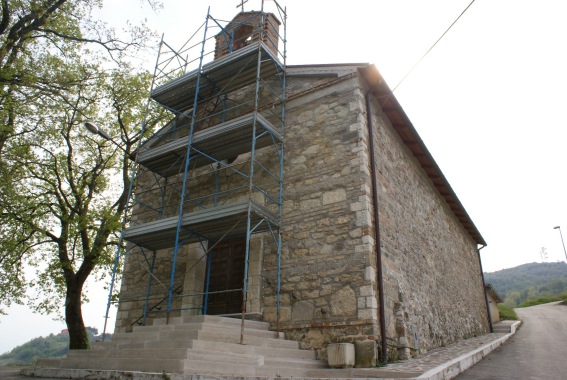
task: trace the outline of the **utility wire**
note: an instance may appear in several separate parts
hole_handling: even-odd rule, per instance
[[[476,0],[472,0],[470,3],[445,31],[438,39],[426,52],[413,66],[400,81],[392,90],[392,94],[402,83],[413,71],[421,62],[432,50],[441,40],[472,5],[475,1]]]

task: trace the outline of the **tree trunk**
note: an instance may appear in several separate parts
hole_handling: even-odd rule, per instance
[[[82,315],[81,302],[82,296],[81,294],[82,286],[72,283],[68,283],[67,287],[65,307],[65,318],[69,334],[70,343],[69,348],[72,349],[86,349],[90,348],[88,335],[83,320]]]

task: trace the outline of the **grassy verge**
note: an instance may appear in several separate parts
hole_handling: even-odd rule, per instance
[[[518,320],[518,318],[513,308],[508,307],[502,304],[497,304],[500,316],[500,320]]]
[[[518,308],[534,306],[547,303],[561,301],[567,302],[567,293],[563,293],[561,296],[557,296],[553,297],[547,296],[540,297],[534,300],[528,300],[524,302],[517,306]]]

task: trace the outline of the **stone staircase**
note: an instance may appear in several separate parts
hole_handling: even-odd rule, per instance
[[[276,332],[268,331],[269,323],[246,320],[244,331],[244,344],[240,344],[241,320],[214,316],[188,316],[169,319],[169,325],[163,320],[157,319],[152,326],[137,326],[132,333],[116,333],[111,341],[95,343],[91,350],[72,350],[64,359],[39,359],[33,375],[39,377],[49,374],[50,377],[60,377],[53,374],[61,373],[61,377],[74,377],[71,370],[114,371],[128,371],[193,375],[212,375],[234,377],[308,377],[312,371],[318,372],[327,367],[326,363],[316,359],[313,351],[299,349],[298,342],[285,340],[282,333],[278,336]]]

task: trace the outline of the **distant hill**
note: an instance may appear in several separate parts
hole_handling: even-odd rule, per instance
[[[507,306],[514,307],[528,300],[532,300],[544,296],[548,296],[553,297],[558,296],[567,291],[567,265],[564,261],[554,263],[533,263],[521,265],[516,267],[485,274],[485,282],[491,284],[504,299]]]
[[[0,356],[0,366],[5,365],[19,365],[32,364],[38,358],[51,358],[62,357],[67,354],[69,347],[69,338],[67,330],[63,330],[60,334],[51,334],[48,336],[35,338],[26,343],[16,347],[9,352]],[[102,340],[102,335],[98,335],[98,331],[96,328],[86,327],[91,344],[98,340]],[[110,340],[112,336],[111,334],[106,334],[105,339]]]

